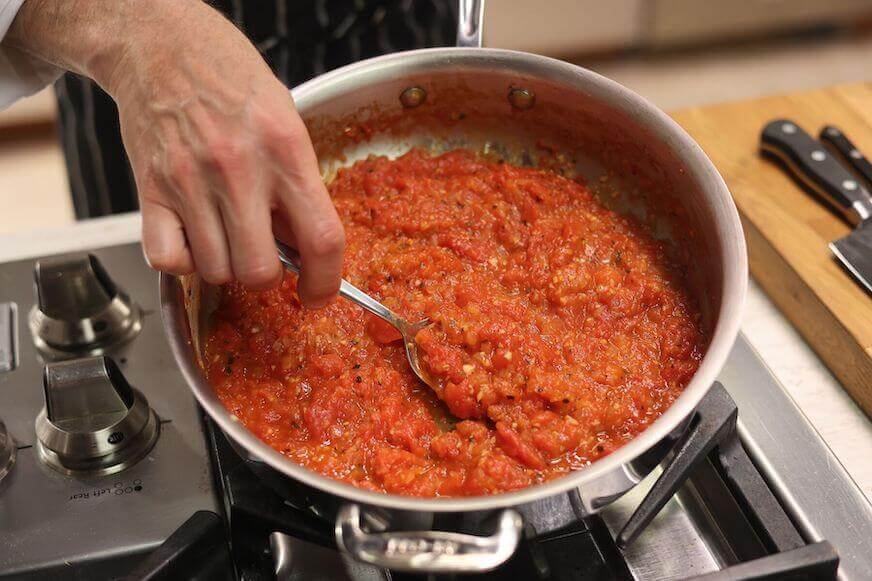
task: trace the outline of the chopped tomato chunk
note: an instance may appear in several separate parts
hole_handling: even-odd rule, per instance
[[[409,368],[399,332],[343,298],[315,311],[301,307],[294,276],[286,276],[279,288],[257,293],[234,283],[223,286],[205,346],[206,372],[221,401],[248,429],[291,460],[313,471],[376,492],[417,496],[463,496],[502,493],[560,477],[614,451],[656,419],[681,392],[698,368],[705,344],[699,312],[683,281],[687,254],[653,238],[645,227],[604,208],[583,183],[550,171],[499,163],[459,149],[436,157],[414,150],[395,160],[375,156],[340,171],[328,187],[347,234],[343,276],[408,319],[433,321],[415,337],[423,363],[440,384],[436,394],[422,385]]]
[[[397,329],[382,319],[375,316],[370,316],[367,322],[366,328],[368,333],[374,341],[380,344],[386,344],[402,340],[402,336]]]

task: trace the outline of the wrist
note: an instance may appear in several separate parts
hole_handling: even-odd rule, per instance
[[[209,69],[210,56],[227,52],[242,45],[253,50],[248,41],[232,23],[202,0],[152,0],[148,2],[132,0],[142,13],[133,19],[134,25],[125,29],[123,42],[93,60],[88,74],[118,102],[131,98],[152,101],[162,96],[172,100],[186,98],[196,93],[197,84],[191,79],[199,69]]]
[[[157,50],[172,51],[172,39],[182,36],[174,32],[184,20],[182,12],[201,3],[197,0],[152,0],[145,2],[138,0],[27,0],[21,7],[4,40],[7,44],[57,66],[92,78],[112,95],[124,75],[119,74],[126,66]]]
[[[95,43],[83,73],[93,79],[109,94],[115,98],[144,70],[153,69],[159,63],[178,58],[178,39],[182,38],[180,24],[185,22],[184,9],[191,3],[177,0],[154,0],[147,2],[132,0],[132,2],[118,2],[129,5],[124,9],[118,11],[113,18],[116,27],[110,38]]]

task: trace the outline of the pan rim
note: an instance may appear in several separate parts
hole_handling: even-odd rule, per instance
[[[499,509],[528,503],[579,488],[582,498],[586,496],[584,486],[616,471],[630,471],[630,463],[670,434],[690,416],[721,370],[738,335],[748,282],[747,252],[738,212],[726,185],[711,161],[696,142],[669,116],[644,98],[616,82],[584,68],[547,57],[522,52],[496,49],[450,47],[401,52],[361,61],[324,74],[295,88],[291,93],[301,110],[316,96],[320,99],[340,91],[339,84],[348,84],[377,69],[381,78],[388,77],[396,68],[412,65],[418,73],[450,66],[504,65],[508,70],[557,82],[571,82],[596,98],[610,97],[610,104],[650,131],[682,162],[713,207],[723,267],[720,308],[708,348],[697,371],[682,393],[665,412],[634,438],[607,456],[564,476],[515,491],[485,496],[424,498],[372,492],[322,475],[295,463],[259,439],[227,411],[202,373],[192,353],[193,349],[176,325],[186,319],[180,296],[181,286],[177,277],[161,273],[160,280],[162,317],[171,348],[185,378],[198,401],[221,428],[250,454],[286,476],[350,502],[399,510],[438,512],[457,512]],[[378,82],[367,77],[366,83]]]

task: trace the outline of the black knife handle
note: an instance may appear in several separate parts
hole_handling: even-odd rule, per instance
[[[839,154],[843,162],[851,166],[854,170],[865,182],[866,188],[872,188],[872,164],[845,134],[837,127],[829,125],[821,129],[819,140]]]
[[[767,123],[761,134],[761,149],[764,154],[770,155],[781,161],[798,180],[830,205],[851,223],[856,224],[872,215],[872,201],[869,194],[848,170],[824,148],[822,144],[814,139],[793,121],[782,119]]]

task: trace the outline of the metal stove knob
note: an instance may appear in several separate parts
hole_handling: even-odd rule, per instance
[[[16,458],[16,448],[15,443],[7,431],[4,423],[0,419],[0,482],[9,473]]]
[[[159,420],[142,393],[130,386],[112,359],[105,357],[92,357],[46,364],[44,372],[45,406],[36,419],[37,448],[39,455],[49,466],[67,474],[111,474],[129,467],[147,454],[156,442],[159,432]]]
[[[44,259],[37,261],[34,271],[37,302],[30,314],[30,326],[36,346],[44,353],[60,358],[81,355],[96,355],[132,339],[141,330],[141,309],[111,279],[97,258],[90,253],[64,257]]]

